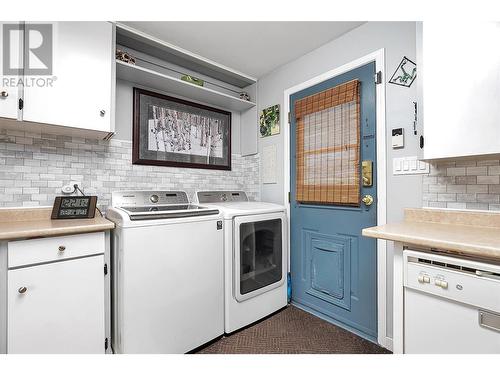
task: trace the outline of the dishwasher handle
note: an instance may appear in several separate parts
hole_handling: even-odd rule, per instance
[[[478,312],[479,324],[481,327],[493,330],[497,332],[500,332],[500,315],[487,311],[483,310],[479,310]]]
[[[500,281],[500,276],[492,272],[479,270],[476,270],[475,272],[476,276],[481,277],[483,277],[489,279],[496,280]]]

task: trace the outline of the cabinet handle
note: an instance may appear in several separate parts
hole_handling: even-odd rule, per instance
[[[105,110],[100,110],[100,116],[103,117],[105,116],[106,112]]]
[[[24,294],[27,290],[27,288],[25,287],[20,287],[18,290],[18,291],[20,294]]]
[[[65,251],[66,247],[62,245],[58,247],[58,250],[61,252]]]
[[[4,91],[2,91],[1,93],[0,91],[0,96],[3,98],[7,98],[9,96],[8,92]]]

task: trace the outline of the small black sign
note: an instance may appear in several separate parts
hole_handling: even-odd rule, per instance
[[[218,221],[217,222],[217,230],[221,230],[222,228],[222,221],[220,220]]]

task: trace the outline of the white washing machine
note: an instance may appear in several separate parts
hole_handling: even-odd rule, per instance
[[[116,224],[112,239],[112,309],[113,323],[112,345],[115,353],[185,353],[224,334],[223,285],[223,221],[218,209],[190,205],[185,191],[127,191],[112,193],[112,207],[106,213],[106,217]]]
[[[263,318],[287,305],[287,248],[288,250],[286,216],[284,207],[276,204],[260,202],[250,202],[243,191],[200,191],[195,194],[194,201],[205,206],[217,208],[222,212],[224,220],[224,306],[225,333],[230,333]]]

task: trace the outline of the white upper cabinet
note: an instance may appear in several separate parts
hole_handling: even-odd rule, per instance
[[[22,66],[22,35],[19,22],[0,22],[0,44],[2,48],[2,58],[0,58],[0,75],[1,79],[0,86],[0,117],[17,120],[18,114],[18,109],[19,89],[17,85],[20,77],[16,74],[8,74],[10,69],[15,70]],[[8,46],[3,43],[7,42]],[[5,57],[3,54],[8,54]]]
[[[25,71],[24,106],[22,114],[22,120],[27,121],[102,132],[114,132],[114,108],[115,66],[113,25],[108,22],[52,22],[52,43],[53,47],[52,74],[48,75],[29,74],[29,69],[46,66],[46,62],[37,53],[36,48],[32,53],[31,48],[37,47],[37,32],[29,33],[29,27],[35,23],[27,22],[25,37]],[[39,85],[29,79],[32,77],[41,78],[40,83],[45,79],[46,85]]]
[[[500,154],[500,48],[500,23],[487,22],[477,23],[466,22],[444,23],[425,22],[417,26],[417,49],[421,48],[417,53],[420,95],[419,102],[420,116],[423,120],[425,142],[424,151],[424,159],[452,158],[477,155]],[[419,48],[420,38],[422,42]]]

